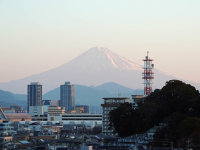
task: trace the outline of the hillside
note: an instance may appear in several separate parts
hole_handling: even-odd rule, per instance
[[[27,103],[26,98],[27,100],[27,96],[22,94],[14,94],[10,92],[6,91],[0,90],[0,105],[3,105],[5,107],[9,107],[11,105],[18,105],[26,107]]]

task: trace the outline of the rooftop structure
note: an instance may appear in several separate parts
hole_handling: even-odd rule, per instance
[[[4,113],[4,111],[0,105],[0,120],[6,120],[7,118]]]
[[[30,85],[42,85],[38,82],[31,82]]]

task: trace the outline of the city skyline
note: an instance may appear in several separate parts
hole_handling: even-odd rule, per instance
[[[75,1],[23,1],[8,1],[0,0],[0,31],[1,32],[0,39],[0,68],[2,72],[0,82],[7,82],[11,80],[15,80],[46,71],[61,65],[71,60],[94,46],[101,46],[109,48],[114,52],[133,61],[142,65],[142,60],[146,54],[146,51],[150,51],[150,56],[155,59],[156,68],[179,78],[196,82],[200,82],[199,76],[200,71],[198,71],[199,57],[198,59],[200,45],[198,40],[199,38],[200,13],[198,7],[200,2],[196,0],[192,1],[181,0],[161,2],[157,0],[147,1],[126,1],[126,3],[121,1],[99,1],[95,0]]]

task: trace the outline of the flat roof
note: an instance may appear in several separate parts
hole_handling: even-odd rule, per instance
[[[30,85],[42,85],[38,82],[31,82]]]
[[[7,118],[8,119],[23,119],[21,118],[28,119],[26,118],[31,119],[30,115],[27,113],[5,113],[5,115]]]
[[[106,100],[113,99],[120,100],[127,99],[131,99],[127,97],[106,97],[102,99]]]

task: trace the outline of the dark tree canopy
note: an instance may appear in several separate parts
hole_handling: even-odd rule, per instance
[[[166,123],[166,126],[156,134],[155,138],[159,138],[166,139],[172,141],[178,145],[185,144],[185,141],[189,138],[191,142],[196,143],[200,143],[200,100],[199,91],[192,86],[181,81],[177,80],[171,80],[165,83],[167,84],[161,89],[157,89],[153,92],[140,103],[136,109],[132,108],[131,104],[123,104],[116,109],[110,112],[110,125],[114,127],[115,132],[116,132],[122,137],[129,136],[135,134],[143,133],[160,123]]]
[[[133,112],[134,110],[132,109],[132,105],[128,103],[125,103],[119,107],[116,111],[111,111],[110,114],[110,120],[112,120],[114,128],[115,128],[116,132],[117,132],[123,137],[128,135],[133,132],[132,129],[133,129],[132,127],[134,126],[133,121],[129,118],[132,118]],[[128,134],[127,131],[130,131]]]

